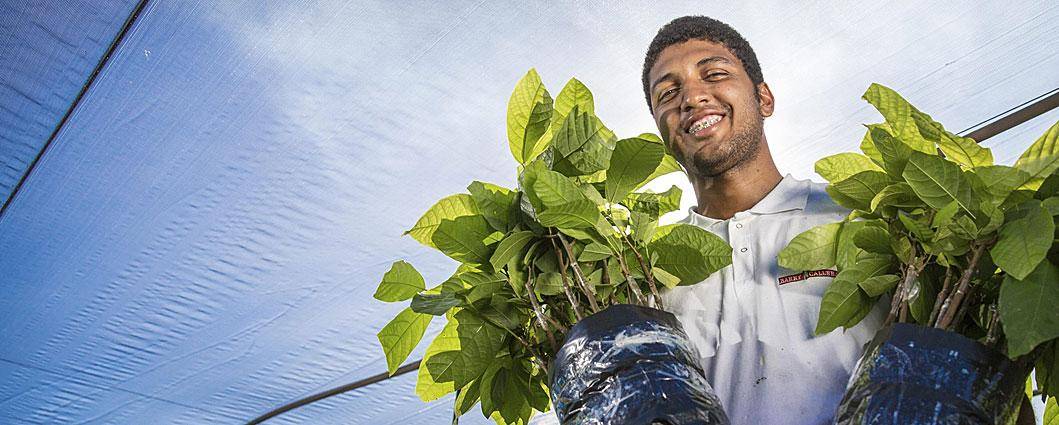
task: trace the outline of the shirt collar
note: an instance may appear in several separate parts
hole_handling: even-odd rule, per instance
[[[810,181],[796,179],[791,174],[787,174],[781,180],[769,193],[756,204],[747,211],[756,215],[772,214],[794,210],[804,210],[806,205],[810,187]],[[695,210],[695,205],[689,208],[689,216],[684,222],[705,227],[723,220],[708,217],[698,214]]]

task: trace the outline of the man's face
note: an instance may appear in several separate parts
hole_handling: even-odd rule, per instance
[[[664,49],[649,72],[650,92],[654,118],[667,147],[674,156],[691,174],[701,176],[716,176],[755,158],[762,146],[764,117],[771,116],[773,109],[772,95],[764,82],[758,98],[757,90],[738,59],[721,44],[703,40],[690,40]]]

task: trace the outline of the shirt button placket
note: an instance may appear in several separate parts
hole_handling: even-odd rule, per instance
[[[734,289],[741,306],[749,286],[754,285],[750,264],[751,258],[747,255],[749,242],[745,232],[743,223],[736,221],[730,225],[730,240],[733,244],[733,248],[737,248],[739,253],[734,260],[733,269],[735,280]],[[738,215],[732,220],[740,220],[744,218]]]

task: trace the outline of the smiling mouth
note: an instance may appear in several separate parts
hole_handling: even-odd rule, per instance
[[[699,133],[705,133],[723,119],[723,115],[708,115],[693,123],[686,131],[686,133],[694,135],[702,135]]]

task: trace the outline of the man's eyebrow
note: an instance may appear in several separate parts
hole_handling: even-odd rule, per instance
[[[711,56],[704,58],[697,62],[696,67],[700,67],[711,63],[720,62],[728,64],[732,64],[732,62],[726,58],[721,56]],[[654,81],[651,86],[652,92],[656,86],[664,81],[674,79],[676,77],[675,73],[670,72],[665,74]]]
[[[723,62],[729,64],[733,63],[726,58],[721,56],[710,56],[699,61],[696,65],[700,67],[706,64],[716,62]]]

